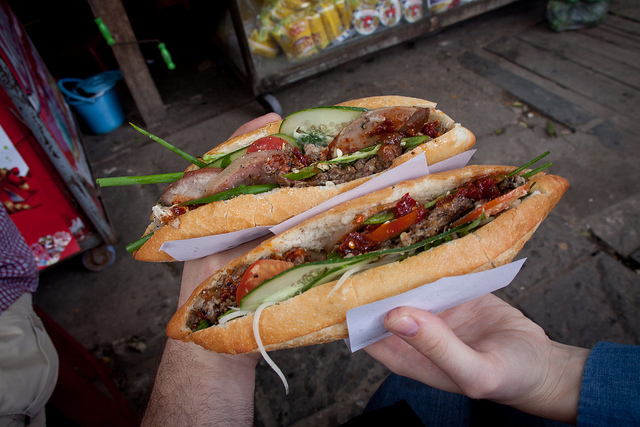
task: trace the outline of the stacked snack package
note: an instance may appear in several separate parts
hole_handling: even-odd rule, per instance
[[[428,0],[429,6],[430,11],[435,14],[441,13],[444,12],[452,5],[453,1],[451,0]]]
[[[276,58],[281,48],[289,60],[297,60],[307,58],[330,46],[339,44],[356,34],[370,35],[380,27],[389,27],[397,25],[403,17],[411,24],[423,17],[423,0],[266,0],[260,11],[257,28],[251,32],[248,42],[252,53],[269,58]]]
[[[442,13],[448,10],[465,4],[474,2],[479,0],[427,0],[429,9],[434,14]]]

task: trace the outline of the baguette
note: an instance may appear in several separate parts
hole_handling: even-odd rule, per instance
[[[282,187],[256,195],[242,195],[229,200],[205,204],[182,215],[158,229],[152,222],[143,235],[153,234],[133,255],[135,259],[143,261],[161,262],[174,261],[172,257],[160,249],[161,245],[168,241],[189,239],[232,232],[258,226],[274,226],[329,199],[354,188],[371,179],[376,174],[335,185],[325,185],[295,188],[291,187]],[[430,112],[429,121],[439,120],[442,135],[428,141],[396,158],[392,163],[391,169],[419,155],[424,155],[428,164],[435,164],[467,150],[475,144],[475,136],[468,130],[455,122],[448,116],[435,108],[435,103],[421,99],[398,96],[379,96],[348,101],[337,105],[351,107],[373,108],[396,106],[408,106],[428,108]],[[282,121],[270,123],[261,128],[228,140],[205,154],[212,155],[231,152],[247,146],[259,138],[277,133]],[[191,165],[185,172],[195,171],[198,167]]]
[[[468,234],[405,259],[370,269],[350,277],[334,292],[335,281],[316,287],[263,310],[259,320],[259,335],[266,351],[330,342],[347,337],[346,313],[349,309],[393,296],[445,277],[462,275],[485,270],[509,263],[529,239],[540,224],[558,202],[569,185],[565,178],[538,173],[529,180],[534,183],[530,192],[523,198],[485,224]],[[460,187],[465,183],[491,174],[506,174],[515,168],[505,166],[469,166],[461,169],[435,174],[389,187],[335,207],[267,240],[241,257],[237,258],[200,284],[184,305],[180,307],[167,326],[166,332],[170,338],[193,342],[213,352],[237,354],[258,352],[258,348],[253,329],[254,314],[193,332],[189,325],[189,316],[202,292],[213,286],[221,275],[237,267],[298,247],[314,250],[322,249],[335,232],[356,220],[363,213],[370,214],[397,201],[406,193],[423,204]]]

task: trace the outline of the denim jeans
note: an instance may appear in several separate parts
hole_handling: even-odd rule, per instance
[[[371,420],[381,417],[380,412],[396,412],[392,417],[399,416],[400,411],[412,410],[425,426],[445,426],[449,427],[462,426],[466,427],[471,426],[567,426],[567,424],[545,419],[524,413],[510,407],[485,400],[479,400],[471,399],[463,395],[441,391],[414,380],[396,375],[392,373],[382,384],[370,400],[363,415]],[[403,401],[407,403],[403,405],[397,403]],[[367,422],[361,425],[371,425]]]

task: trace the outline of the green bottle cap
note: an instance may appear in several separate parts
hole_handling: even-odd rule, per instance
[[[172,70],[176,68],[176,65],[173,63],[172,58],[169,52],[166,47],[165,43],[160,43],[159,42],[158,47],[161,53],[161,55],[169,70]]]
[[[111,35],[109,30],[101,18],[97,17],[94,21],[97,25],[101,33],[105,39],[109,46],[113,46],[115,43],[115,41]]]

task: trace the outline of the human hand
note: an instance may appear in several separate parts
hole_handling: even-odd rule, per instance
[[[266,125],[271,122],[277,121],[282,119],[278,114],[274,113],[269,113],[264,115],[250,121],[240,126],[229,138],[230,139],[234,137],[251,131],[259,128]]]
[[[390,311],[385,317],[384,326],[394,334],[366,348],[367,352],[397,374],[420,381],[430,386],[447,391],[464,394],[475,399],[486,399],[514,407],[528,413],[565,422],[576,422],[578,403],[582,374],[589,351],[551,341],[540,327],[527,318],[519,311],[493,295],[489,294],[435,315],[415,308],[401,307]]]
[[[258,244],[261,240],[256,240],[224,252],[215,254],[198,259],[184,262],[182,281],[178,304],[180,306],[184,303],[198,285],[205,279],[216,271],[224,266],[232,259],[246,252]],[[255,130],[271,122],[281,120],[281,117],[275,113],[269,113],[250,121],[240,126],[229,138],[230,139],[238,135]]]

